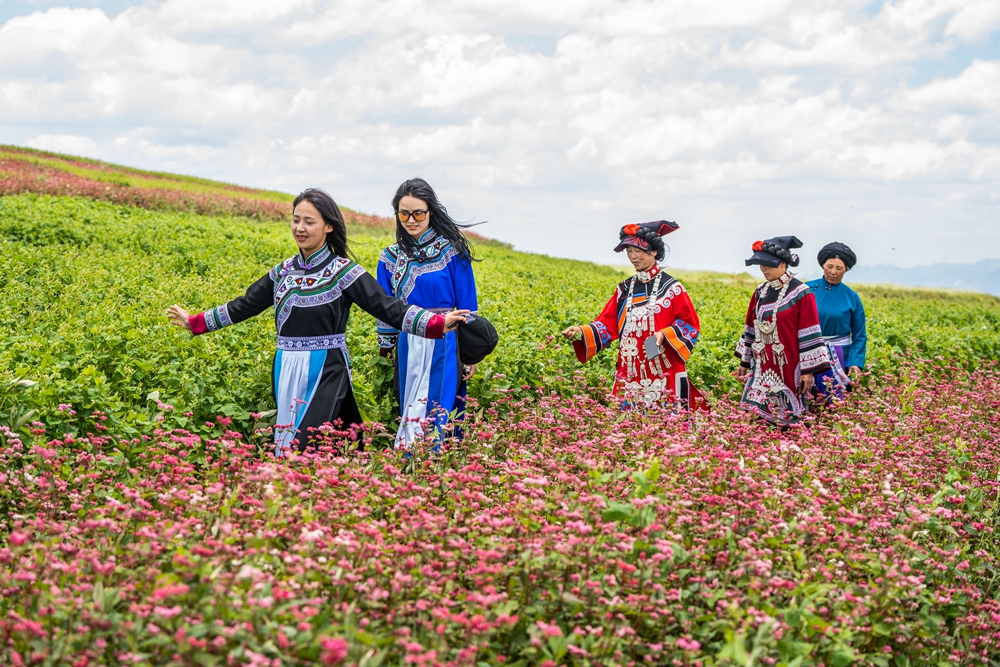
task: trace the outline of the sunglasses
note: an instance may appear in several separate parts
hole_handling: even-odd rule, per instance
[[[396,213],[399,221],[405,223],[411,218],[417,222],[423,222],[428,214],[428,210],[416,210],[412,211],[398,210]]]

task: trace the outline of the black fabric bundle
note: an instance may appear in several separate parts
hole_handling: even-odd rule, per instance
[[[465,323],[459,325],[456,334],[458,340],[459,356],[463,364],[470,365],[478,364],[493,351],[498,343],[498,334],[491,322],[481,315],[470,315]]]

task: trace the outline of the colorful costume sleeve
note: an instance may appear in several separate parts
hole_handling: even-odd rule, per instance
[[[240,322],[259,314],[273,305],[274,291],[274,279],[277,269],[273,270],[251,285],[243,296],[224,304],[198,314],[190,316],[191,333],[198,335],[217,330]]]
[[[452,269],[457,308],[469,310],[474,313],[478,311],[477,291],[472,264],[469,260],[463,257],[456,257],[449,263]]]
[[[390,253],[390,248],[386,248],[380,256],[377,269],[377,281],[387,295],[394,296],[392,282],[392,275],[395,264],[395,257]],[[381,320],[376,318],[376,331],[380,353],[384,355],[396,345],[399,333],[398,329]]]
[[[750,368],[753,357],[752,345],[755,339],[754,320],[756,315],[757,297],[757,292],[755,291],[751,298],[745,319],[745,328],[737,344],[735,356],[740,359],[741,366]]]
[[[618,321],[618,305],[620,298],[620,287],[611,298],[595,321],[582,327],[583,331],[582,340],[573,341],[573,346],[579,361],[585,363],[595,356],[598,352],[608,347],[619,336]]]
[[[863,369],[865,367],[867,342],[866,317],[863,304],[859,296],[855,292],[854,297],[855,302],[851,312],[851,323],[852,341],[845,359],[845,365],[847,369],[856,366]]]
[[[387,294],[379,283],[366,272],[344,289],[344,294],[353,302],[377,319],[400,331],[424,338],[439,339],[444,337],[445,316],[416,306],[409,306],[401,300]]]
[[[828,348],[822,333],[815,297],[811,292],[806,292],[797,302],[794,306],[798,311],[798,327],[799,367],[801,373],[820,373],[831,367]]]
[[[697,314],[689,296],[686,291],[682,291],[671,298],[671,313],[675,318],[673,322],[663,329],[666,344],[678,354],[683,362],[687,362],[699,335],[700,323]]]

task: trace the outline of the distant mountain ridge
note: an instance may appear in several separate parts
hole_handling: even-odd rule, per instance
[[[884,264],[869,266],[857,266],[846,275],[845,282],[852,283],[876,283],[909,286],[936,287],[975,291],[1000,296],[1000,259],[986,259],[972,264],[941,263],[911,268],[903,268],[892,265]]]

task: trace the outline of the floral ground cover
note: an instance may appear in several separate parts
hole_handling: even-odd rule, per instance
[[[503,395],[471,416],[466,442],[436,456],[344,448],[340,433],[328,432],[320,453],[282,462],[261,454],[266,432],[243,437],[223,418],[199,425],[160,402],[157,431],[131,439],[106,428],[107,416],[77,414],[66,404],[62,429],[35,423],[30,436],[0,435],[0,501],[6,522],[0,542],[0,662],[6,664],[337,665],[593,665],[996,665],[1000,659],[997,519],[1000,478],[1000,375],[994,363],[975,371],[923,362],[877,380],[880,390],[857,393],[841,408],[785,433],[764,428],[721,400],[712,415],[692,418],[663,412],[623,413],[604,402],[601,390],[580,385],[567,397],[539,388]]]

